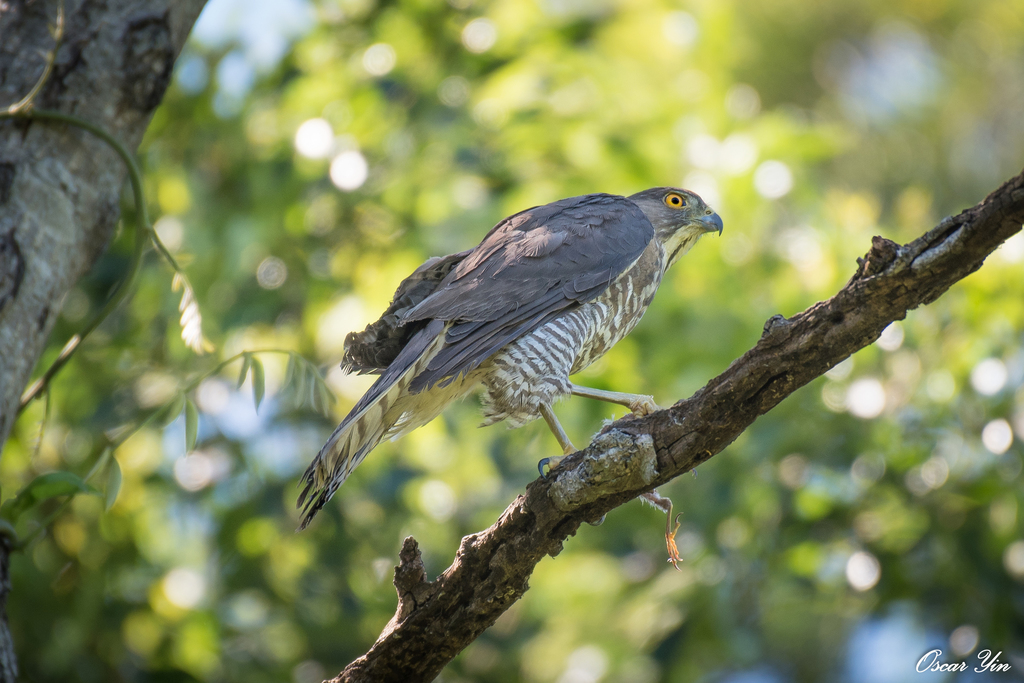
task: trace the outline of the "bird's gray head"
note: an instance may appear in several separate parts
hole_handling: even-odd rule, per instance
[[[698,195],[687,190],[669,187],[658,187],[642,191],[629,197],[645,214],[655,229],[656,237],[666,250],[667,259],[666,268],[689,250],[704,233],[713,232],[721,233],[723,228],[722,220]]]

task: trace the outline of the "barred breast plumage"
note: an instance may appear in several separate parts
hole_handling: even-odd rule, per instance
[[[637,260],[596,299],[558,317],[505,347],[479,369],[479,378],[485,388],[482,400],[486,426],[506,419],[510,428],[519,427],[539,417],[541,404],[550,404],[570,393],[569,376],[583,370],[602,356],[636,326],[653,299],[664,273],[665,251],[659,242],[652,241]]]

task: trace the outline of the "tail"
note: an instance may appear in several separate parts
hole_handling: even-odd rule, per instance
[[[305,484],[297,502],[303,516],[299,529],[304,529],[352,472],[402,416],[388,414],[399,398],[405,395],[414,377],[424,369],[443,344],[445,323],[435,319],[413,337],[386,370],[357,403],[336,429],[303,475]]]

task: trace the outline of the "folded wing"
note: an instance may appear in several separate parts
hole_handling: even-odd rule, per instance
[[[598,297],[615,279],[638,259],[654,236],[653,226],[637,205],[625,197],[599,194],[570,198],[524,211],[501,222],[439,282],[435,291],[400,316],[401,325],[421,325],[433,319],[450,323],[443,346],[409,388],[415,393],[438,383],[446,384],[477,367],[505,345],[571,309]]]

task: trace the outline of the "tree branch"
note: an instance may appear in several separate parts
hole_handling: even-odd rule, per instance
[[[628,416],[606,427],[585,450],[569,456],[551,480],[534,480],[489,529],[464,537],[453,564],[433,582],[427,582],[414,538],[406,539],[394,580],[400,596],[398,610],[373,647],[333,679],[340,682],[429,680],[525,593],[532,570],[545,555],[557,556],[564,542],[584,521],[596,519],[614,508],[691,470],[723,450],[761,415],[853,353],[873,343],[891,322],[905,318],[907,311],[936,300],[956,282],[978,269],[993,250],[1021,229],[1024,218],[1024,172],[1009,181],[976,206],[948,219],[906,246],[876,236],[849,283],[834,296],[788,319],[778,315],[768,320],[758,344],[687,400],[643,418]]]

